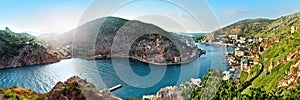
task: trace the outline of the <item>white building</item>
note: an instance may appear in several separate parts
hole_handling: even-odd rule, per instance
[[[234,39],[238,39],[238,35],[234,34],[231,34],[227,36],[231,38]]]
[[[291,34],[295,32],[296,30],[294,26],[292,26],[291,29]]]
[[[226,80],[225,81],[230,79],[232,75],[231,75],[229,71],[223,71],[222,75],[223,73],[223,77],[222,80]]]
[[[192,83],[192,84],[197,86],[200,87],[201,87],[201,81],[198,77],[197,79],[192,78],[190,79]]]

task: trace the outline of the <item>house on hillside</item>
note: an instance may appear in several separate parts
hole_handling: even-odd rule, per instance
[[[241,64],[240,66],[242,71],[245,70],[249,69],[248,68],[249,60],[247,59],[241,59],[240,65]]]
[[[246,55],[246,52],[247,48],[243,47],[237,47],[236,49],[235,47],[234,55],[237,57],[241,57]]]
[[[223,80],[225,81],[228,80],[232,77],[232,73],[231,75],[229,71],[223,71],[222,75],[223,75],[222,81]]]
[[[178,63],[181,62],[181,58],[179,57],[174,57],[173,60],[174,63]]]
[[[259,63],[259,56],[256,56],[254,59],[253,63],[254,65],[258,65]]]
[[[229,37],[236,40],[238,39],[238,35],[234,34],[231,34],[227,36]]]
[[[237,41],[240,43],[246,43],[246,38],[244,37],[239,37],[241,38]]]
[[[292,26],[291,29],[291,34],[293,34],[296,30],[294,26]]]

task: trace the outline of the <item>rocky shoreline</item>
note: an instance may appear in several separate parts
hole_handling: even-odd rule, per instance
[[[6,59],[6,61],[2,60],[0,65],[0,69],[9,68],[15,68],[25,66],[38,65],[45,64],[49,64],[58,62],[63,59],[56,56],[45,49],[31,50],[33,49],[28,47],[26,48],[22,48],[24,49],[20,50],[18,56],[14,56],[10,58]]]
[[[189,63],[193,61],[199,57],[201,56],[196,56],[200,54],[199,52],[194,56],[192,57],[188,60],[175,63],[176,62],[165,63],[161,63],[151,62],[146,60],[139,57],[127,56],[117,56],[101,57],[96,57],[98,56],[92,57],[91,57],[85,59],[91,60],[95,60],[108,59],[120,58],[129,59],[137,60],[138,61],[149,64],[159,66],[175,65],[185,64]]]

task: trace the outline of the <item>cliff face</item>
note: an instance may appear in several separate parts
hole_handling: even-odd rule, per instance
[[[0,31],[0,55],[1,53],[0,60],[0,69],[3,68],[8,68],[15,67],[32,65],[39,64],[46,64],[50,63],[57,62],[61,59],[59,57],[58,59],[58,54],[53,52],[54,50],[50,48],[46,48],[42,45],[44,44],[36,38],[28,34],[24,33],[16,33],[4,31]]]

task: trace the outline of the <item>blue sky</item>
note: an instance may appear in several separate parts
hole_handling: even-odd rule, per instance
[[[0,19],[0,28],[2,29],[7,26],[13,31],[22,32],[37,33],[41,33],[64,32],[71,29],[75,27],[79,20],[81,15],[89,4],[91,2],[87,0],[0,0],[0,14],[1,12]]]
[[[62,33],[70,30],[85,22],[96,18],[108,16],[102,12],[110,12],[110,16],[116,16],[131,19],[141,20],[150,23],[156,24],[166,30],[170,31],[193,32],[203,32],[201,31],[209,32],[237,21],[248,18],[278,18],[278,17],[300,11],[300,0],[208,0],[204,1],[200,0],[182,0],[169,0],[173,1],[179,5],[183,5],[182,8],[173,4],[169,4],[160,0],[143,0],[131,2],[127,2],[130,0],[117,0],[119,1],[109,0],[106,1],[100,0],[91,1],[93,0],[0,0],[0,14],[1,12],[0,21],[0,28],[3,29],[7,26],[11,28],[13,31],[22,32],[28,32],[33,34],[44,33]],[[190,18],[194,18],[186,9],[191,11],[201,9],[205,9],[204,5],[211,8],[212,12],[205,12],[193,14],[200,19],[200,27],[202,24],[202,29],[195,25],[195,20],[191,20]],[[217,17],[218,25],[207,23],[213,23],[214,18],[210,16],[204,16],[208,13],[215,14],[215,19]],[[169,17],[175,15],[179,16],[171,18]],[[129,3],[126,5],[121,5],[125,3]],[[92,5],[96,6],[94,9]],[[204,4],[198,4],[200,3],[206,3]],[[100,14],[94,14],[96,12]],[[115,11],[112,14],[111,11]]]

